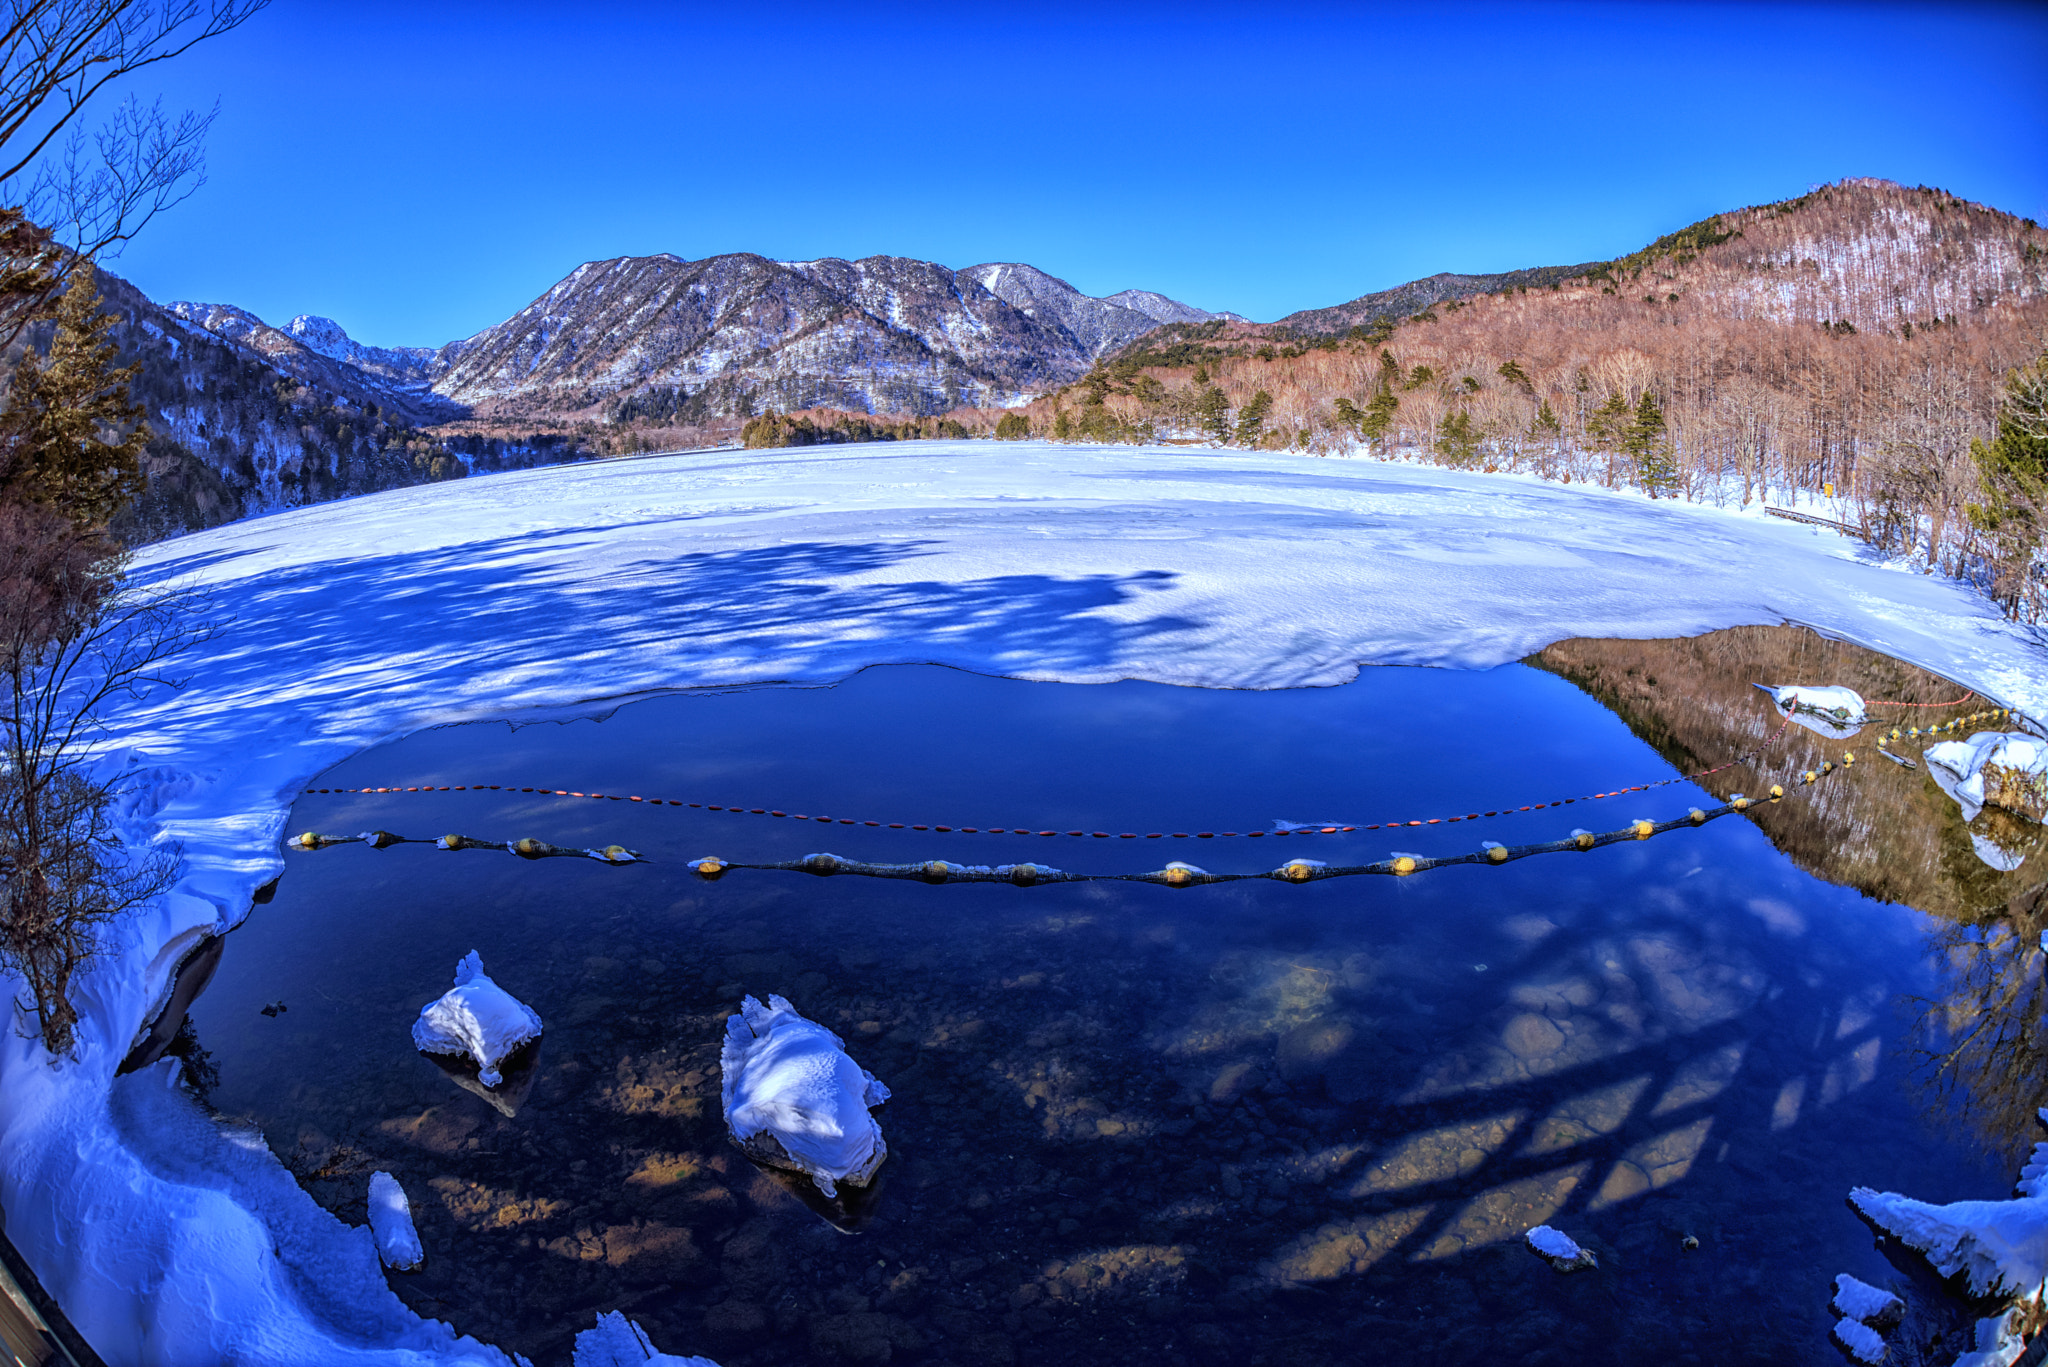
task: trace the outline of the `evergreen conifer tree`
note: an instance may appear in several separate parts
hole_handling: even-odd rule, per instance
[[[139,367],[114,367],[115,345],[107,338],[114,319],[102,312],[90,265],[77,265],[58,307],[53,335],[43,356],[26,348],[14,369],[6,412],[0,415],[0,494],[52,509],[81,529],[101,527],[144,488],[139,459],[150,435],[139,406],[129,401],[128,386]]]
[[[1273,398],[1267,390],[1259,389],[1240,412],[1235,434],[1237,443],[1249,446],[1257,445],[1263,434],[1264,424],[1273,404]]]
[[[1230,408],[1227,397],[1220,388],[1212,385],[1203,392],[1196,405],[1202,431],[1219,439],[1227,439],[1230,434]]]
[[[1644,489],[1654,497],[1677,490],[1677,472],[1666,438],[1666,420],[1653,394],[1646,389],[1640,397],[1631,421],[1620,434],[1620,449],[1635,462],[1638,477]]]

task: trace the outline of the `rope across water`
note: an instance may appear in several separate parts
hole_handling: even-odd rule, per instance
[[[1793,720],[1788,714],[1775,731],[1751,750],[1708,769],[1581,796],[1442,817],[1347,825],[1305,825],[1267,831],[1194,831],[1114,832],[1095,830],[903,822],[806,814],[739,804],[716,804],[640,795],[497,784],[425,785],[304,789],[306,795],[389,795],[470,791],[494,791],[589,800],[609,800],[813,822],[819,824],[939,833],[1022,835],[1044,838],[1142,839],[1216,839],[1282,837],[1293,835],[1329,835],[1466,822],[1602,800],[1706,777],[1757,759],[1783,736]]]

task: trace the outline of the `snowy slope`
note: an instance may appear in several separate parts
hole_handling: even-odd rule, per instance
[[[1341,683],[1364,661],[1486,668],[1567,636],[1663,636],[1794,618],[1940,670],[2006,704],[2048,710],[2048,663],[2038,648],[1959,587],[1858,562],[1851,543],[1801,526],[1527,480],[1276,454],[966,442],[700,454],[558,468],[432,485],[239,522],[148,548],[142,574],[212,586],[224,625],[176,696],[135,705],[123,740],[158,795],[133,834],[185,842],[186,876],[88,984],[81,1060],[53,1073],[10,1033],[0,1047],[0,1209],[38,1273],[112,1361],[402,1362],[484,1351],[378,1305],[354,1316],[310,1295],[291,1241],[275,1252],[272,1230],[325,1228],[273,1161],[220,1140],[203,1152],[134,1149],[145,1129],[117,1126],[108,1101],[152,1075],[111,1076],[193,936],[237,922],[273,873],[288,802],[310,776],[363,747],[430,724],[713,681],[835,679],[870,663],[927,661],[1026,677],[1262,687]],[[326,1257],[358,1281],[374,1275],[374,1248],[324,1231]],[[207,1176],[232,1158],[243,1177]]]

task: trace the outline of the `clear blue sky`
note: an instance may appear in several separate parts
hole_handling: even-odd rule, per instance
[[[1482,272],[1611,257],[1717,210],[1786,197],[1848,174],[1927,184],[2048,221],[2048,9],[1909,5],[1015,6],[793,8],[769,3],[537,5],[368,0],[281,0],[239,32],[196,49],[135,89],[190,106],[220,102],[207,185],[110,264],[155,298],[237,303],[274,322],[317,312],[370,344],[439,344],[499,322],[584,260],[665,251],[693,258],[744,250],[784,259],[892,254],[944,262],[1028,261],[1096,295],[1136,286],[1265,320],[1443,270]]]

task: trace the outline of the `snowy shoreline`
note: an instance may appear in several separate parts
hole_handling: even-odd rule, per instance
[[[2048,710],[2048,660],[2038,640],[1962,587],[1872,563],[1856,542],[1759,515],[1427,467],[1237,451],[936,442],[686,455],[542,469],[396,491],[237,523],[147,548],[138,575],[209,587],[225,625],[178,694],[150,699],[121,718],[123,754],[140,787],[124,833],[185,844],[184,877],[81,990],[81,1058],[54,1071],[13,1031],[0,1049],[0,1195],[10,1235],[82,1331],[111,1362],[507,1362],[500,1352],[413,1316],[384,1286],[368,1229],[347,1229],[317,1208],[259,1143],[178,1122],[160,1069],[112,1077],[191,945],[244,919],[255,891],[280,871],[279,838],[296,792],[322,770],[367,747],[425,727],[717,683],[830,682],[871,664],[936,662],[986,673],[1087,683],[1129,678],[1208,687],[1269,688],[1341,684],[1366,663],[1491,668],[1565,637],[1670,637],[1753,623],[1799,622],[1929,668],[2030,715]]]

